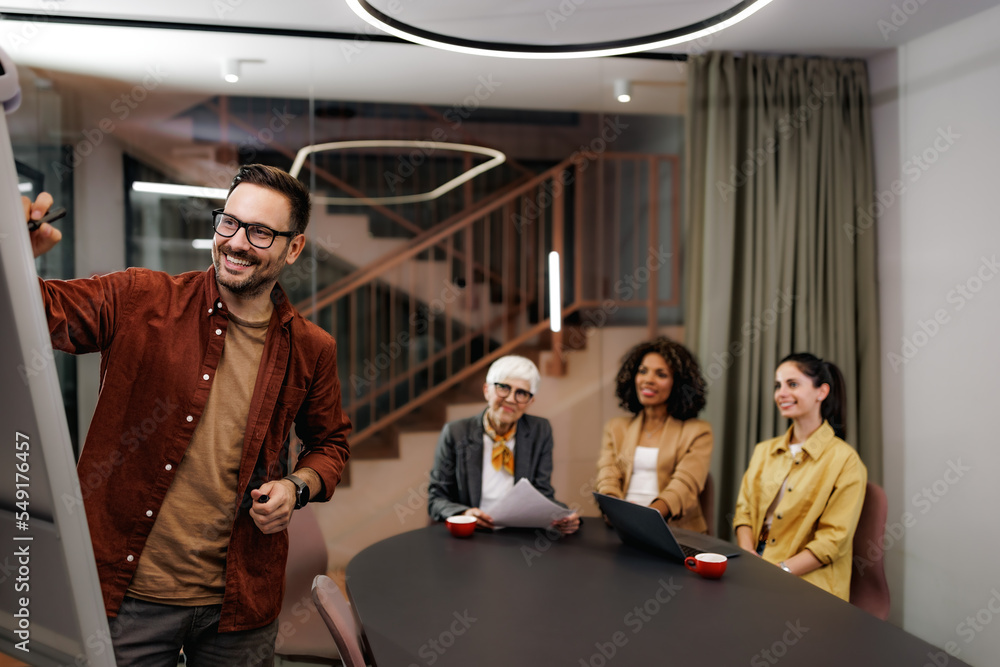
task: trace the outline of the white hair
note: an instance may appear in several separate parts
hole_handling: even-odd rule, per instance
[[[521,356],[513,355],[508,355],[498,359],[490,366],[486,378],[486,384],[502,383],[508,379],[520,379],[528,382],[530,386],[530,391],[534,396],[537,392],[541,377],[537,367],[531,360]]]

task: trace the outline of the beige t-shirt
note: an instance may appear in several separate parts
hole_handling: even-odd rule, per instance
[[[143,550],[134,576],[127,590],[127,595],[147,601],[186,606],[221,604],[224,596],[226,556],[237,503],[236,492],[248,413],[266,337],[268,322],[252,323],[242,321],[231,315],[223,351],[205,410],[168,491]]]

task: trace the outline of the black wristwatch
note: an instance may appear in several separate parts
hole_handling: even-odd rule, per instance
[[[296,499],[294,509],[300,509],[306,505],[310,499],[310,493],[308,485],[301,479],[294,475],[290,474],[283,478],[292,482],[296,487]]]

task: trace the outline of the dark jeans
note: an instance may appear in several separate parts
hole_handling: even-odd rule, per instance
[[[117,616],[107,619],[118,667],[176,667],[182,647],[189,667],[272,667],[275,641],[278,624],[277,620],[264,627],[240,632],[218,632],[221,605],[196,606],[192,607],[158,604],[125,597]]]

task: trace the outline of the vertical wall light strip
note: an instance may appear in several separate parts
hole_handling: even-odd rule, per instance
[[[558,251],[551,251],[548,256],[549,264],[550,309],[550,328],[552,332],[560,332],[562,321],[561,302],[561,288],[560,259]]]

